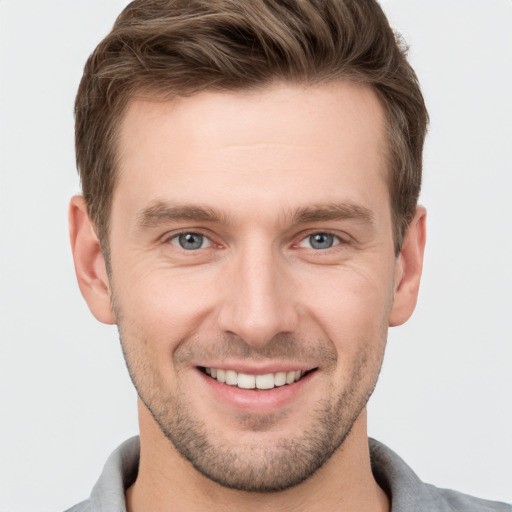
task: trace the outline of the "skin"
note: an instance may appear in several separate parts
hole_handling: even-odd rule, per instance
[[[71,239],[79,285],[93,314],[102,322],[118,324],[128,368],[139,394],[141,456],[138,479],[127,493],[128,510],[202,510],[214,504],[226,510],[341,510],[388,511],[390,502],[371,474],[366,427],[366,404],[380,372],[388,327],[406,322],[416,305],[425,241],[425,211],[420,206],[408,230],[398,258],[394,254],[385,152],[383,108],[370,88],[341,82],[308,88],[281,83],[253,93],[204,92],[185,99],[136,98],[130,104],[122,122],[119,144],[120,168],[112,205],[110,278],[82,197],[72,198],[70,212]],[[215,383],[201,371],[201,367],[226,368],[257,374],[295,368],[312,371],[300,382],[272,391],[242,391]],[[203,234],[203,245],[194,251],[180,247],[179,233]],[[331,248],[313,248],[311,234],[333,235]],[[282,490],[270,489],[277,480]]]

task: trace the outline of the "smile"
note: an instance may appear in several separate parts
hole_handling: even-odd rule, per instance
[[[269,373],[258,375],[246,374],[241,372],[237,372],[233,370],[227,370],[207,367],[200,369],[205,373],[212,378],[227,385],[244,389],[252,389],[267,390],[286,385],[292,384],[298,381],[306,375],[310,371],[295,370],[284,372]]]

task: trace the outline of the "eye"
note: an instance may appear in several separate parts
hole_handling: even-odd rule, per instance
[[[174,236],[170,239],[170,243],[188,251],[193,251],[204,248],[208,247],[212,244],[209,239],[203,235],[199,233],[188,232],[184,232]]]
[[[337,236],[327,233],[320,232],[312,234],[303,239],[299,244],[300,247],[304,247],[319,250],[323,250],[328,249],[340,243],[342,241]]]

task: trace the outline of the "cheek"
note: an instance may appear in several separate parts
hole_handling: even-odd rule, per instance
[[[392,301],[393,281],[391,272],[379,275],[365,273],[362,269],[348,268],[330,269],[328,274],[309,280],[303,288],[303,302],[307,310],[307,315],[313,319],[321,327],[325,334],[336,346],[339,356],[346,354],[354,354],[364,348],[373,345],[382,345],[385,341]]]
[[[329,316],[335,316],[337,311],[346,318],[346,313],[351,312],[354,320],[358,317],[373,316],[378,312],[389,308],[393,287],[393,270],[382,272],[367,272],[365,267],[349,266],[327,269],[327,271],[311,272],[303,276],[301,289],[304,296],[308,298],[306,303],[324,311],[329,312]]]
[[[115,298],[116,313],[121,319],[128,343],[133,338],[139,339],[150,345],[149,349],[158,353],[167,352],[172,353],[178,344],[184,339],[191,336],[212,309],[215,293],[212,284],[212,276],[208,277],[199,271],[193,272],[174,272],[169,269],[155,269],[139,274],[122,274],[122,278],[118,279],[118,275],[113,275],[113,287]]]

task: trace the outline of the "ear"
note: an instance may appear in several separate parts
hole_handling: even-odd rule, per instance
[[[401,251],[396,261],[395,286],[394,299],[389,321],[389,326],[397,326],[406,322],[412,314],[416,306],[423,264],[424,251],[426,240],[426,211],[424,207],[420,206],[416,209],[415,215],[406,232]]]
[[[111,303],[109,282],[104,259],[98,238],[88,214],[84,198],[80,196],[75,196],[70,200],[69,215],[69,227],[71,244],[76,274],[80,290],[92,313],[101,323],[114,324],[115,320]]]

